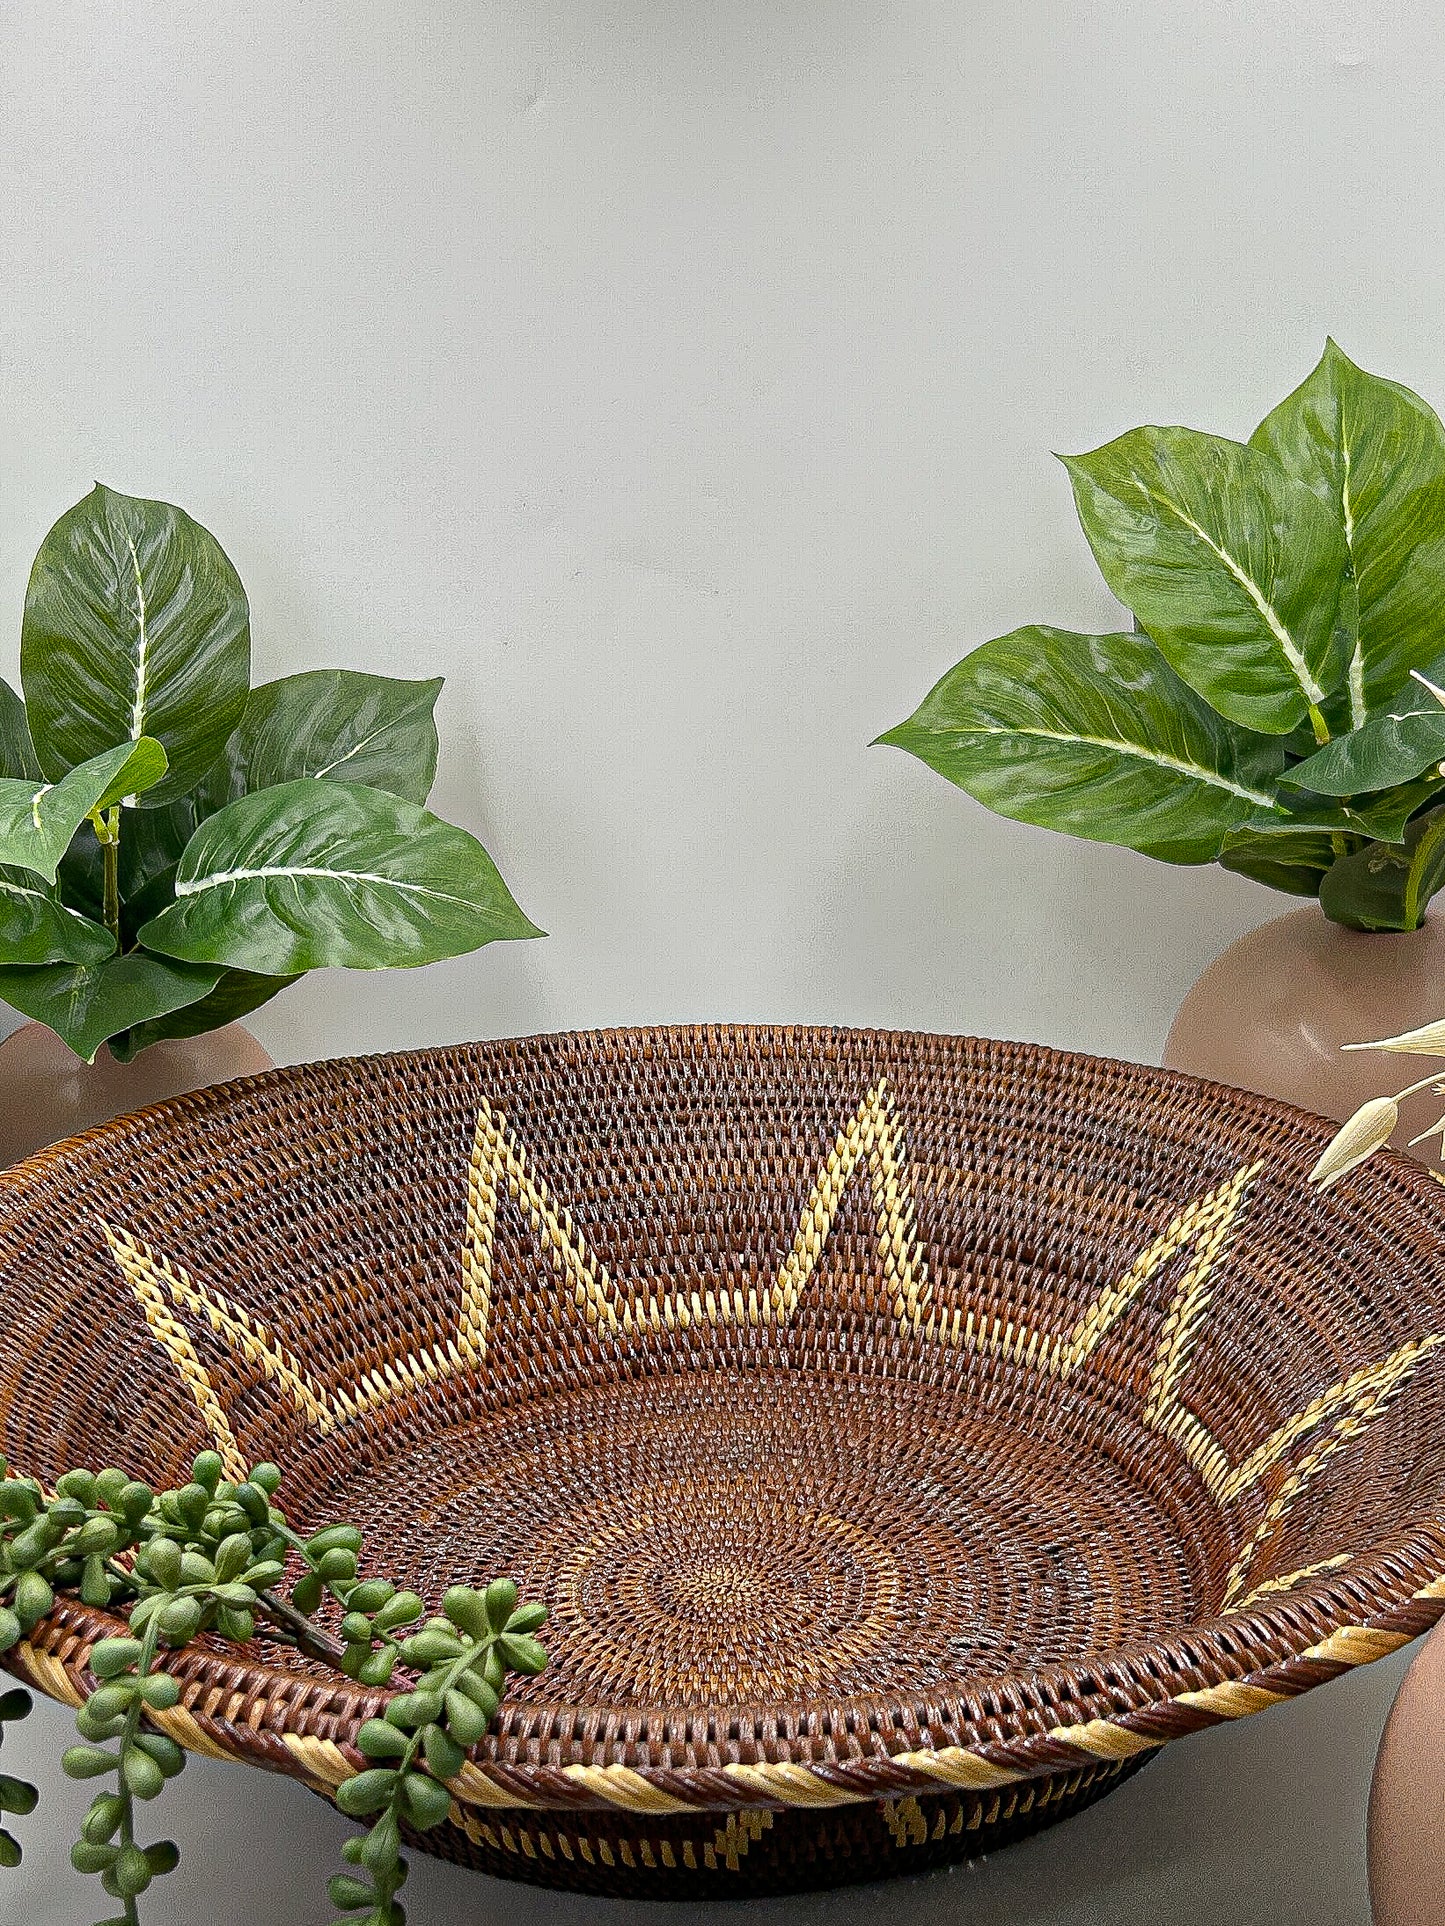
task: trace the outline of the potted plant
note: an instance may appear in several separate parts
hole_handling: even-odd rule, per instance
[[[1317,901],[1245,937],[1207,971],[1178,1012],[1164,1061],[1344,1117],[1375,1090],[1367,1059],[1339,1056],[1339,1043],[1385,1029],[1406,1031],[1428,1017],[1445,957],[1445,933],[1426,913],[1445,876],[1445,428],[1411,390],[1362,371],[1331,341],[1315,370],[1242,442],[1181,427],[1143,426],[1066,463],[1082,527],[1110,589],[1135,619],[1104,636],[1033,624],[982,645],[944,675],[911,717],[880,740],[907,750],[1000,814],[1186,865],[1215,862],[1278,890]]]
[[[426,810],[439,750],[433,711],[442,680],[407,681],[337,669],[297,674],[252,689],[248,604],[239,576],[214,537],[177,507],[96,487],[46,535],[29,578],[21,640],[22,697],[0,681],[0,999],[33,1020],[0,1046],[0,1167],[44,1143],[137,1105],[270,1064],[238,1021],[314,968],[409,968],[470,951],[494,939],[537,935],[477,839]]]

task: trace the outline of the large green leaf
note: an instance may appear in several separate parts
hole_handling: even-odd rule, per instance
[[[1377,795],[1348,799],[1285,791],[1273,809],[1258,811],[1244,826],[1259,834],[1289,835],[1312,832],[1392,842],[1401,841],[1411,815],[1430,799],[1436,784],[1409,784]]]
[[[244,709],[249,679],[249,626],[245,591],[216,539],[179,509],[165,503],[135,498],[98,486],[51,529],[36,558],[27,593],[21,647],[22,676],[30,722],[41,766],[53,780],[117,741],[149,735],[162,741],[170,761],[170,773],[147,800],[158,806],[186,793],[220,754]]]
[[[19,778],[38,782],[41,778],[41,771],[36,758],[22,699],[8,684],[0,679],[0,778]]]
[[[1445,761],[1445,709],[1421,688],[1417,704],[1404,695],[1389,712],[1375,715],[1347,734],[1338,737],[1286,773],[1283,782],[1325,795],[1350,796],[1410,783]]]
[[[1094,840],[1120,844],[1179,863],[1204,863],[1217,856],[1225,836],[1259,811],[1274,808],[1274,787],[1285,756],[1275,739],[1248,736],[1227,724],[1182,682],[1147,635],[1123,633],[1097,637],[1034,625],[980,646],[943,677],[911,718],[878,740],[907,750],[1000,814]]]
[[[240,796],[304,777],[318,777],[364,785],[424,804],[435,779],[439,745],[433,710],[444,679],[409,681],[345,670],[325,670],[292,675],[252,690],[241,722],[224,754],[204,780],[199,798],[202,816]]]
[[[215,987],[221,971],[133,952],[92,966],[53,965],[37,968],[0,967],[0,1000],[56,1031],[77,1055],[90,1062],[108,1038],[204,997]]]
[[[29,869],[55,883],[59,864],[79,826],[90,816],[153,786],[165,776],[166,756],[158,742],[145,738],[121,744],[75,767],[56,784],[0,778],[0,862]]]
[[[1349,668],[1350,722],[1356,727],[1398,690],[1411,669],[1423,665],[1440,651],[1445,627],[1445,429],[1433,410],[1407,387],[1365,373],[1331,341],[1311,375],[1262,422],[1250,440],[1331,507],[1346,542],[1358,596],[1358,638]]]
[[[175,882],[177,902],[140,932],[144,945],[167,955],[283,977],[330,966],[361,968],[412,967],[473,950],[492,940],[540,934],[517,906],[480,842],[415,805],[365,786],[304,779],[246,796],[202,822],[181,859]]]
[[[156,1042],[204,1034],[246,1017],[296,981],[297,977],[270,977],[239,970],[225,970],[212,991],[199,1001],[139,1025],[109,1041],[112,1054],[125,1063]]]
[[[34,966],[55,963],[98,963],[114,953],[115,941],[105,926],[66,907],[53,887],[29,870],[0,865],[0,964]]]
[[[1335,628],[1346,554],[1338,522],[1324,503],[1269,456],[1238,443],[1180,428],[1143,426],[1080,458],[1066,458],[1082,525],[1111,590],[1131,609],[1181,677],[1224,717],[1250,729],[1283,736],[1316,711],[1345,675],[1345,650]]]
[[[1292,833],[1262,832],[1246,827],[1227,836],[1218,860],[1221,866],[1283,892],[1310,897],[1318,896],[1323,879],[1340,856],[1335,840],[1328,834],[1296,831]]]
[[[1432,896],[1445,886],[1445,809],[1442,805],[1412,820],[1401,844],[1374,843],[1337,861],[1321,884],[1321,904],[1328,916],[1346,926],[1368,930],[1411,930],[1419,927]]]

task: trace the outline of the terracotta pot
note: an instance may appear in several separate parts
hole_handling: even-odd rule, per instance
[[[1163,1058],[1164,1065],[1279,1098],[1341,1122],[1368,1098],[1394,1092],[1431,1069],[1429,1061],[1383,1053],[1341,1051],[1340,1045],[1391,1035],[1445,1016],[1445,916],[1432,916],[1414,933],[1367,934],[1343,929],[1310,904],[1272,920],[1239,940],[1207,969],[1185,999],[1170,1031]],[[1432,1111],[1428,1094],[1407,1106],[1395,1142],[1400,1145],[1432,1123],[1444,1103]]]
[[[0,1170],[43,1147],[131,1111],[208,1085],[272,1068],[272,1060],[239,1022],[203,1036],[155,1043],[127,1065],[119,1063],[103,1048],[93,1065],[86,1065],[48,1027],[29,1021],[0,1044]]]
[[[1428,1638],[1406,1675],[1386,1725],[1372,1785],[1369,1810],[1369,1883],[1375,1926],[1438,1926],[1445,1917],[1445,1676],[1445,1631],[1442,1627]]]

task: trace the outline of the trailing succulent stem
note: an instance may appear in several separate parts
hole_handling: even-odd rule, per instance
[[[0,1652],[29,1636],[63,1596],[129,1616],[126,1633],[99,1640],[88,1657],[93,1686],[76,1716],[79,1741],[61,1759],[68,1777],[109,1781],[94,1799],[71,1855],[76,1871],[96,1876],[121,1909],[100,1926],[139,1926],[138,1900],[156,1878],[174,1869],[180,1853],[170,1840],[143,1846],[136,1837],[137,1811],[184,1768],[186,1754],[155,1722],[179,1704],[180,1688],[165,1662],[203,1635],[244,1645],[264,1622],[268,1639],[301,1649],[371,1688],[389,1686],[400,1664],[415,1680],[357,1733],[357,1746],[372,1764],[338,1789],[337,1804],[350,1815],[372,1819],[371,1829],[344,1848],[351,1871],[333,1877],[329,1895],[348,1926],[403,1926],[401,1828],[426,1831],[447,1819],[452,1799],[447,1786],[494,1718],[509,1673],[538,1673],[547,1658],[535,1635],[546,1619],[545,1607],[520,1604],[511,1580],[448,1590],[439,1615],[425,1622],[421,1597],[386,1580],[359,1576],[362,1533],[345,1522],[302,1536],[274,1501],[282,1476],[274,1465],[260,1464],[240,1483],[226,1481],[220,1456],[205,1451],[184,1486],[160,1493],[116,1470],[67,1472],[51,1492],[0,1463]],[[35,1788],[0,1774],[0,1813],[26,1816],[37,1804]],[[0,1698],[0,1728],[30,1711],[29,1694],[17,1689]],[[0,1866],[19,1863],[20,1843],[0,1829]],[[339,1617],[340,1640],[314,1619],[328,1604]]]

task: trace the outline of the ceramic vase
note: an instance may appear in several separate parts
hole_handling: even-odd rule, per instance
[[[1368,1098],[1391,1093],[1431,1068],[1428,1062],[1376,1052],[1343,1052],[1340,1045],[1384,1037],[1445,1017],[1445,914],[1429,916],[1417,932],[1371,934],[1344,929],[1311,904],[1274,919],[1240,939],[1206,970],[1185,999],[1170,1031],[1163,1060],[1167,1066],[1278,1098],[1341,1122]],[[1394,1141],[1401,1144],[1435,1120],[1427,1100],[1409,1107]]]
[[[201,1036],[156,1043],[127,1064],[118,1063],[104,1047],[93,1065],[84,1064],[54,1032],[39,1023],[26,1022],[0,1045],[0,1170],[44,1147],[126,1113],[222,1081],[270,1069],[273,1062],[252,1035],[238,1022]]]

